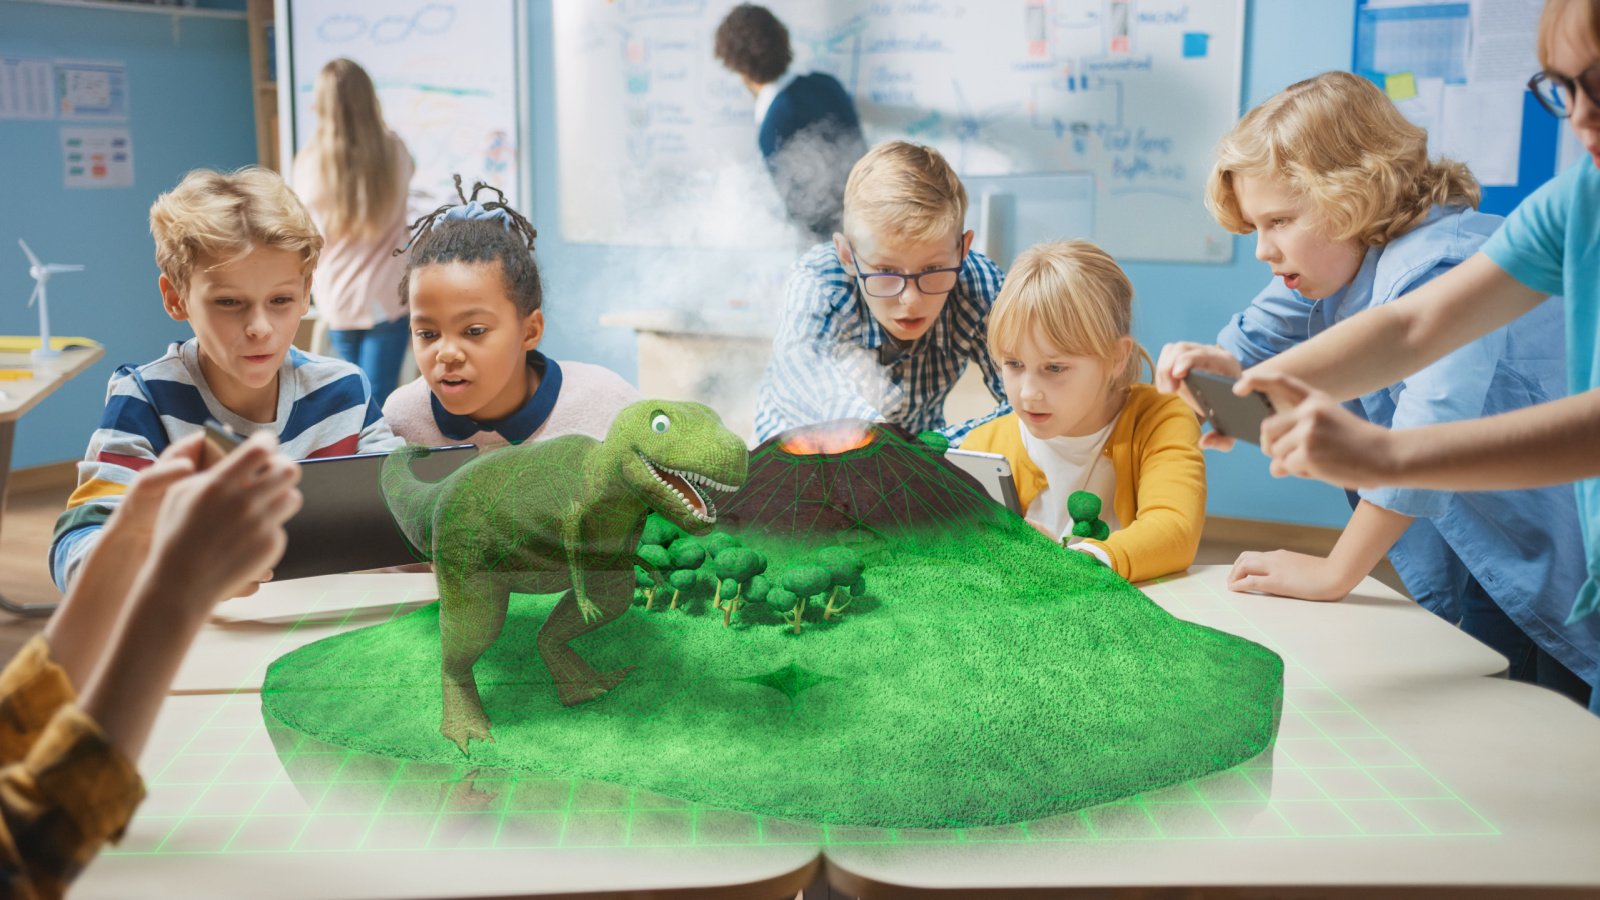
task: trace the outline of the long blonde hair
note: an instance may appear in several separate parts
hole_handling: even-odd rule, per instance
[[[1437,205],[1478,206],[1480,187],[1466,166],[1449,159],[1428,160],[1426,131],[1407,121],[1381,89],[1366,79],[1347,72],[1331,71],[1292,85],[1250,111],[1220,142],[1206,189],[1205,204],[1223,228],[1241,235],[1255,230],[1240,212],[1234,180],[1241,176],[1281,178],[1292,191],[1307,196],[1320,216],[1324,236],[1335,241],[1355,240],[1365,246],[1381,246],[1414,228]]]
[[[1133,348],[1122,370],[1113,378],[1109,389],[1120,392],[1139,380],[1144,368],[1154,369],[1149,353],[1131,337],[1133,288],[1127,276],[1110,255],[1090,241],[1070,240],[1038,244],[1019,254],[1005,278],[1002,288],[987,320],[987,341],[989,352],[997,360],[1016,350],[1026,334],[1033,334],[1065,354],[1115,361],[1122,338],[1129,338]]]
[[[390,137],[372,81],[364,69],[350,59],[338,58],[327,63],[319,72],[313,96],[317,125],[307,147],[331,196],[317,205],[330,240],[344,236],[373,237],[392,228],[404,213],[405,187],[398,183],[397,172],[401,164],[399,146]]]

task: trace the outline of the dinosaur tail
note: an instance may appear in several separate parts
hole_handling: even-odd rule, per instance
[[[432,452],[425,446],[408,444],[389,455],[382,467],[380,483],[385,502],[402,534],[419,553],[420,558],[430,558],[433,550],[432,539],[434,514],[444,487],[443,482],[430,482],[419,479],[411,469],[411,460],[425,458]]]

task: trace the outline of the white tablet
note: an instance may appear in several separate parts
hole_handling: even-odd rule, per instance
[[[1019,516],[1023,514],[1016,490],[1012,469],[1006,457],[997,453],[952,449],[946,452],[947,460],[976,478],[990,497]]]

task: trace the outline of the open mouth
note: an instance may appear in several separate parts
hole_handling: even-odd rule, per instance
[[[716,510],[709,491],[730,493],[737,489],[733,486],[726,485],[694,472],[672,469],[658,465],[641,452],[639,456],[655,479],[678,496],[686,509],[705,524],[715,524],[717,520]]]
[[[440,388],[447,393],[456,393],[466,388],[471,382],[458,376],[447,376],[439,380]]]

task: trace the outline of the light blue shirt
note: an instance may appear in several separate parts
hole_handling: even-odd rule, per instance
[[[1505,225],[1482,249],[1486,255],[1514,278],[1538,292],[1563,296],[1566,313],[1567,389],[1574,395],[1600,387],[1600,171],[1588,156],[1533,193],[1512,212]],[[1587,578],[1570,613],[1573,621],[1590,616],[1600,606],[1600,479],[1587,479],[1575,485],[1587,558]]]
[[[1542,648],[1587,682],[1600,680],[1600,622],[1567,624],[1570,603],[1584,581],[1584,568],[1576,563],[1583,545],[1572,488],[1563,486],[1533,490],[1475,493],[1389,488],[1360,491],[1360,499],[1416,519],[1388,555],[1416,601],[1453,622],[1460,618],[1456,602],[1471,575],[1507,615]],[[1369,249],[1353,282],[1321,301],[1308,300],[1276,279],[1222,330],[1217,341],[1249,368],[1368,308],[1390,302],[1469,258],[1499,226],[1502,219],[1461,207],[1435,208],[1421,224],[1384,246]],[[1346,404],[1367,421],[1395,429],[1493,415],[1564,396],[1561,303],[1547,302],[1516,321],[1457,350],[1402,381]]]

